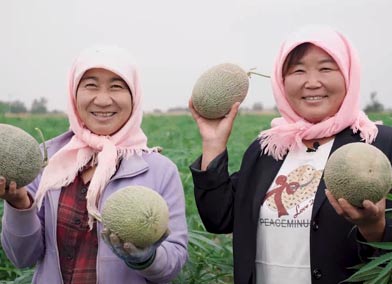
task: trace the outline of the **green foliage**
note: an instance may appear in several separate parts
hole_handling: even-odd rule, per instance
[[[18,100],[14,101],[9,103],[9,107],[8,111],[11,113],[23,113],[27,112],[27,109],[24,103]]]
[[[392,284],[392,242],[363,242],[364,245],[367,245],[379,250],[383,251],[384,253],[378,256],[369,258],[368,262],[359,264],[351,269],[356,269],[357,271],[350,277],[343,282],[347,283],[360,282],[366,284]],[[392,200],[392,195],[390,192],[387,196],[387,200]],[[390,210],[386,210],[386,217],[390,218]]]
[[[24,274],[29,270],[15,268],[12,264],[7,258],[4,252],[1,248],[1,243],[0,246],[0,280],[9,280],[21,277],[24,277]],[[0,212],[3,212],[3,202],[4,201],[0,200]],[[14,283],[31,283],[31,281],[29,282],[11,282]],[[0,284],[7,283],[9,282],[0,281]],[[0,224],[0,231],[1,229],[1,222]],[[28,279],[31,280],[31,277]]]
[[[5,102],[0,101],[0,115],[3,116],[4,116],[4,115],[9,109],[9,104]]]
[[[60,115],[56,116],[40,115],[36,115],[32,116],[22,116],[16,117],[0,116],[0,123],[10,124],[18,127],[24,130],[34,137],[41,144],[42,140],[39,134],[35,128],[39,128],[43,133],[45,139],[49,139],[54,137],[64,132],[69,128],[69,124],[66,118]]]
[[[19,272],[20,276],[19,276],[13,280],[2,280],[1,279],[0,284],[30,284],[32,281],[34,270],[35,269],[27,269],[25,270],[20,270]]]
[[[368,115],[371,120],[374,121],[380,121],[385,125],[387,125],[392,126],[392,113],[369,113]]]
[[[31,113],[36,114],[40,114],[47,113],[47,104],[48,100],[44,97],[39,98],[41,99],[34,99],[32,103],[31,109]]]
[[[229,283],[233,283],[232,276],[232,255],[231,236],[221,235],[214,235],[206,232],[197,214],[193,214],[187,218],[189,229],[189,245],[188,243],[189,258],[188,262],[180,274],[173,283],[178,284],[188,283],[190,284]]]
[[[369,284],[392,283],[392,252],[388,252],[377,257],[370,258],[370,261],[366,264],[361,264],[351,268],[356,269],[359,270],[350,277],[343,282],[350,282],[348,283],[359,282]],[[363,243],[375,248],[385,250],[392,250],[392,243]]]
[[[364,111],[367,113],[371,113],[369,112],[376,113],[383,112],[384,110],[384,105],[378,101],[377,97],[376,99],[377,93],[378,92],[373,92],[370,94],[371,100],[371,102],[365,106]]]

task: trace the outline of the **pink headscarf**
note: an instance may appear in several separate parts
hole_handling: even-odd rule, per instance
[[[275,62],[274,71],[272,75],[272,86],[275,99],[277,106],[282,117],[277,118],[272,120],[270,129],[261,132],[259,136],[262,150],[267,154],[272,156],[277,160],[282,159],[287,152],[298,147],[302,144],[302,140],[318,139],[335,135],[347,127],[351,127],[354,133],[360,131],[361,138],[367,143],[371,143],[376,137],[378,130],[374,122],[370,121],[364,112],[360,111],[360,71],[359,60],[356,52],[344,36],[328,27],[313,26],[309,26],[290,36],[283,44]],[[347,93],[339,110],[335,115],[321,122],[313,124],[305,120],[293,111],[288,102],[286,96],[283,83],[282,68],[287,56],[294,48],[303,43],[310,43],[321,48],[329,54],[336,62],[345,80]]]
[[[68,115],[70,128],[75,134],[68,143],[51,157],[47,166],[44,170],[36,197],[38,208],[42,205],[43,198],[47,190],[60,188],[71,183],[82,168],[93,159],[97,161],[97,167],[90,183],[87,195],[87,207],[89,214],[89,224],[92,229],[93,218],[100,220],[100,214],[97,208],[98,201],[109,180],[116,170],[117,162],[122,158],[127,158],[134,154],[140,155],[144,152],[149,152],[157,150],[147,148],[147,138],[141,128],[142,117],[143,113],[141,105],[142,93],[138,71],[133,60],[125,50],[117,47],[94,47],[85,50],[81,53],[72,66],[69,78]],[[132,95],[133,110],[130,118],[120,130],[111,136],[101,136],[93,133],[85,127],[79,117],[76,107],[76,92],[80,81],[84,73],[91,68],[102,68],[110,71],[118,75],[127,83]]]

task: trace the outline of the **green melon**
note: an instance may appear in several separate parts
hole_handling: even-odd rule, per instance
[[[39,173],[44,164],[43,159],[38,142],[29,134],[20,128],[6,124],[0,124],[0,175],[5,177],[7,182],[6,186],[8,187],[10,181],[15,181],[18,188],[22,187],[32,182]]]
[[[387,195],[392,185],[392,168],[389,160],[383,152],[374,146],[364,143],[358,142],[344,145],[333,152],[327,162],[324,172],[324,178],[327,189],[338,199],[342,198],[346,199],[349,203],[360,208],[364,200],[369,200],[373,202],[377,202]]]
[[[102,214],[102,222],[104,226],[116,234],[119,238],[125,242],[130,242],[140,248],[144,248],[152,244],[161,238],[168,228],[169,216],[169,210],[166,202],[160,194],[149,188],[142,186],[128,186],[117,191],[109,196],[103,207]]]
[[[247,94],[249,86],[249,78],[247,73],[240,67],[234,64],[228,63],[224,63],[212,67],[202,74],[196,82],[193,88],[191,99],[195,110],[202,116],[208,119],[215,119],[223,117],[228,113],[235,102],[242,102],[245,98]]]

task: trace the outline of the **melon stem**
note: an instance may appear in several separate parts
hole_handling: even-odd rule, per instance
[[[40,138],[41,138],[44,150],[44,156],[42,168],[46,167],[48,163],[48,159],[47,148],[45,142],[45,140],[42,132],[39,128],[35,128],[35,129],[39,134]]]
[[[268,75],[267,75],[260,73],[252,71],[248,71],[247,73],[248,77],[251,77],[252,74],[254,74],[262,77],[269,78],[271,77]]]

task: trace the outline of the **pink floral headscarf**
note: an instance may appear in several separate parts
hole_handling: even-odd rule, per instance
[[[68,115],[70,127],[74,134],[70,142],[51,157],[47,166],[44,170],[36,197],[38,208],[40,208],[45,194],[47,190],[60,188],[70,184],[81,169],[94,158],[97,162],[97,167],[90,183],[87,195],[87,207],[89,214],[89,224],[91,229],[94,218],[100,220],[100,214],[97,208],[98,201],[109,180],[116,170],[118,159],[127,158],[134,154],[140,155],[144,152],[149,152],[157,150],[147,148],[147,138],[141,128],[142,117],[143,113],[141,105],[142,95],[138,71],[133,60],[126,51],[118,47],[103,46],[86,49],[77,58],[72,67],[69,78],[68,102]],[[110,71],[118,75],[127,83],[132,95],[133,110],[130,118],[120,130],[111,136],[101,136],[93,133],[85,127],[79,117],[76,107],[76,92],[80,81],[84,73],[91,68],[102,68]]]
[[[335,135],[344,129],[350,126],[354,133],[360,131],[361,138],[367,143],[371,143],[376,137],[378,130],[375,123],[369,120],[365,113],[360,110],[360,71],[359,60],[356,52],[345,37],[341,34],[328,27],[314,26],[308,26],[293,34],[284,42],[276,59],[274,69],[272,76],[272,86],[275,99],[278,109],[282,117],[277,118],[272,120],[270,129],[261,132],[259,135],[261,147],[264,152],[278,160],[283,159],[289,150],[297,148],[302,144],[302,140],[318,139]],[[282,67],[288,55],[294,48],[303,43],[310,43],[321,48],[329,54],[336,62],[345,80],[347,93],[339,110],[334,116],[326,119],[318,123],[313,124],[305,120],[293,111],[287,100],[283,84]]]

